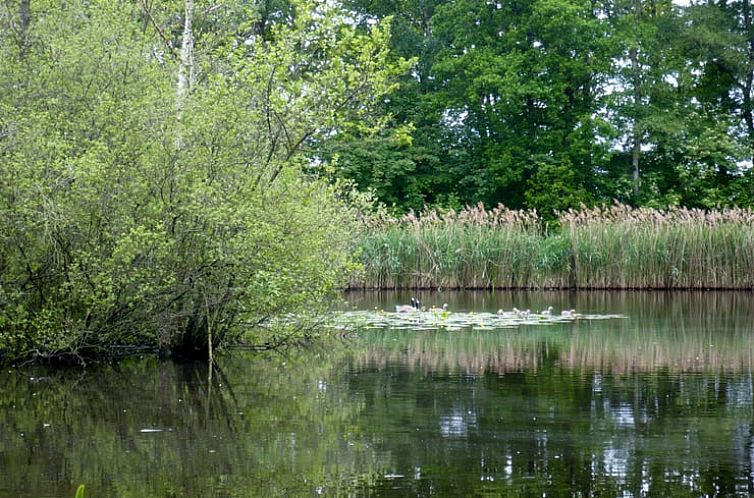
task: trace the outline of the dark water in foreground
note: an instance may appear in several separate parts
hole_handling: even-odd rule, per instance
[[[699,294],[550,294],[493,294],[422,295],[425,304],[447,302],[454,310],[541,309],[549,305],[594,313],[623,313],[628,319],[525,327],[516,330],[452,332],[371,331],[345,344],[327,344],[312,351],[292,350],[274,354],[234,353],[223,358],[209,383],[206,365],[165,363],[148,357],[87,371],[4,370],[0,375],[0,497],[73,497],[77,484],[85,482],[89,497],[426,496],[749,496],[754,494],[754,428],[752,368],[754,361],[754,297],[747,293]],[[349,295],[357,308],[388,308],[408,295]]]

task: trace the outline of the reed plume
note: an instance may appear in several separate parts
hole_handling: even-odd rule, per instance
[[[365,218],[359,245],[364,271],[351,280],[351,288],[571,288],[598,289],[754,289],[754,213],[751,209],[733,208],[709,211],[681,208],[662,210],[632,207],[617,203],[613,205],[558,212],[558,229],[553,229],[533,210],[510,210],[501,205],[489,210],[480,204],[459,210],[427,210],[392,218],[383,213],[377,217]]]

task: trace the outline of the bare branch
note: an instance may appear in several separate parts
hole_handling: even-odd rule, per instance
[[[163,31],[157,23],[146,0],[141,0],[140,3],[149,21],[155,29],[158,34],[163,41],[168,51],[172,54],[175,59],[179,59],[179,55]]]

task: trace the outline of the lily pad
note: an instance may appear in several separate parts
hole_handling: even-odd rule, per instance
[[[565,316],[545,314],[505,312],[500,313],[478,312],[451,312],[439,310],[404,312],[366,311],[362,310],[343,312],[335,315],[330,325],[339,329],[371,329],[416,330],[446,330],[450,331],[467,330],[496,330],[516,328],[523,326],[535,326],[584,321],[614,319],[623,319],[625,315],[611,314],[604,315],[594,314],[578,314]]]

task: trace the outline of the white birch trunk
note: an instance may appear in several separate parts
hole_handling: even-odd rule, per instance
[[[185,0],[185,18],[178,72],[178,78],[176,94],[176,105],[178,121],[180,122],[182,115],[186,97],[194,84],[195,76],[194,58],[193,53],[194,45],[194,41],[192,29],[192,0]]]

